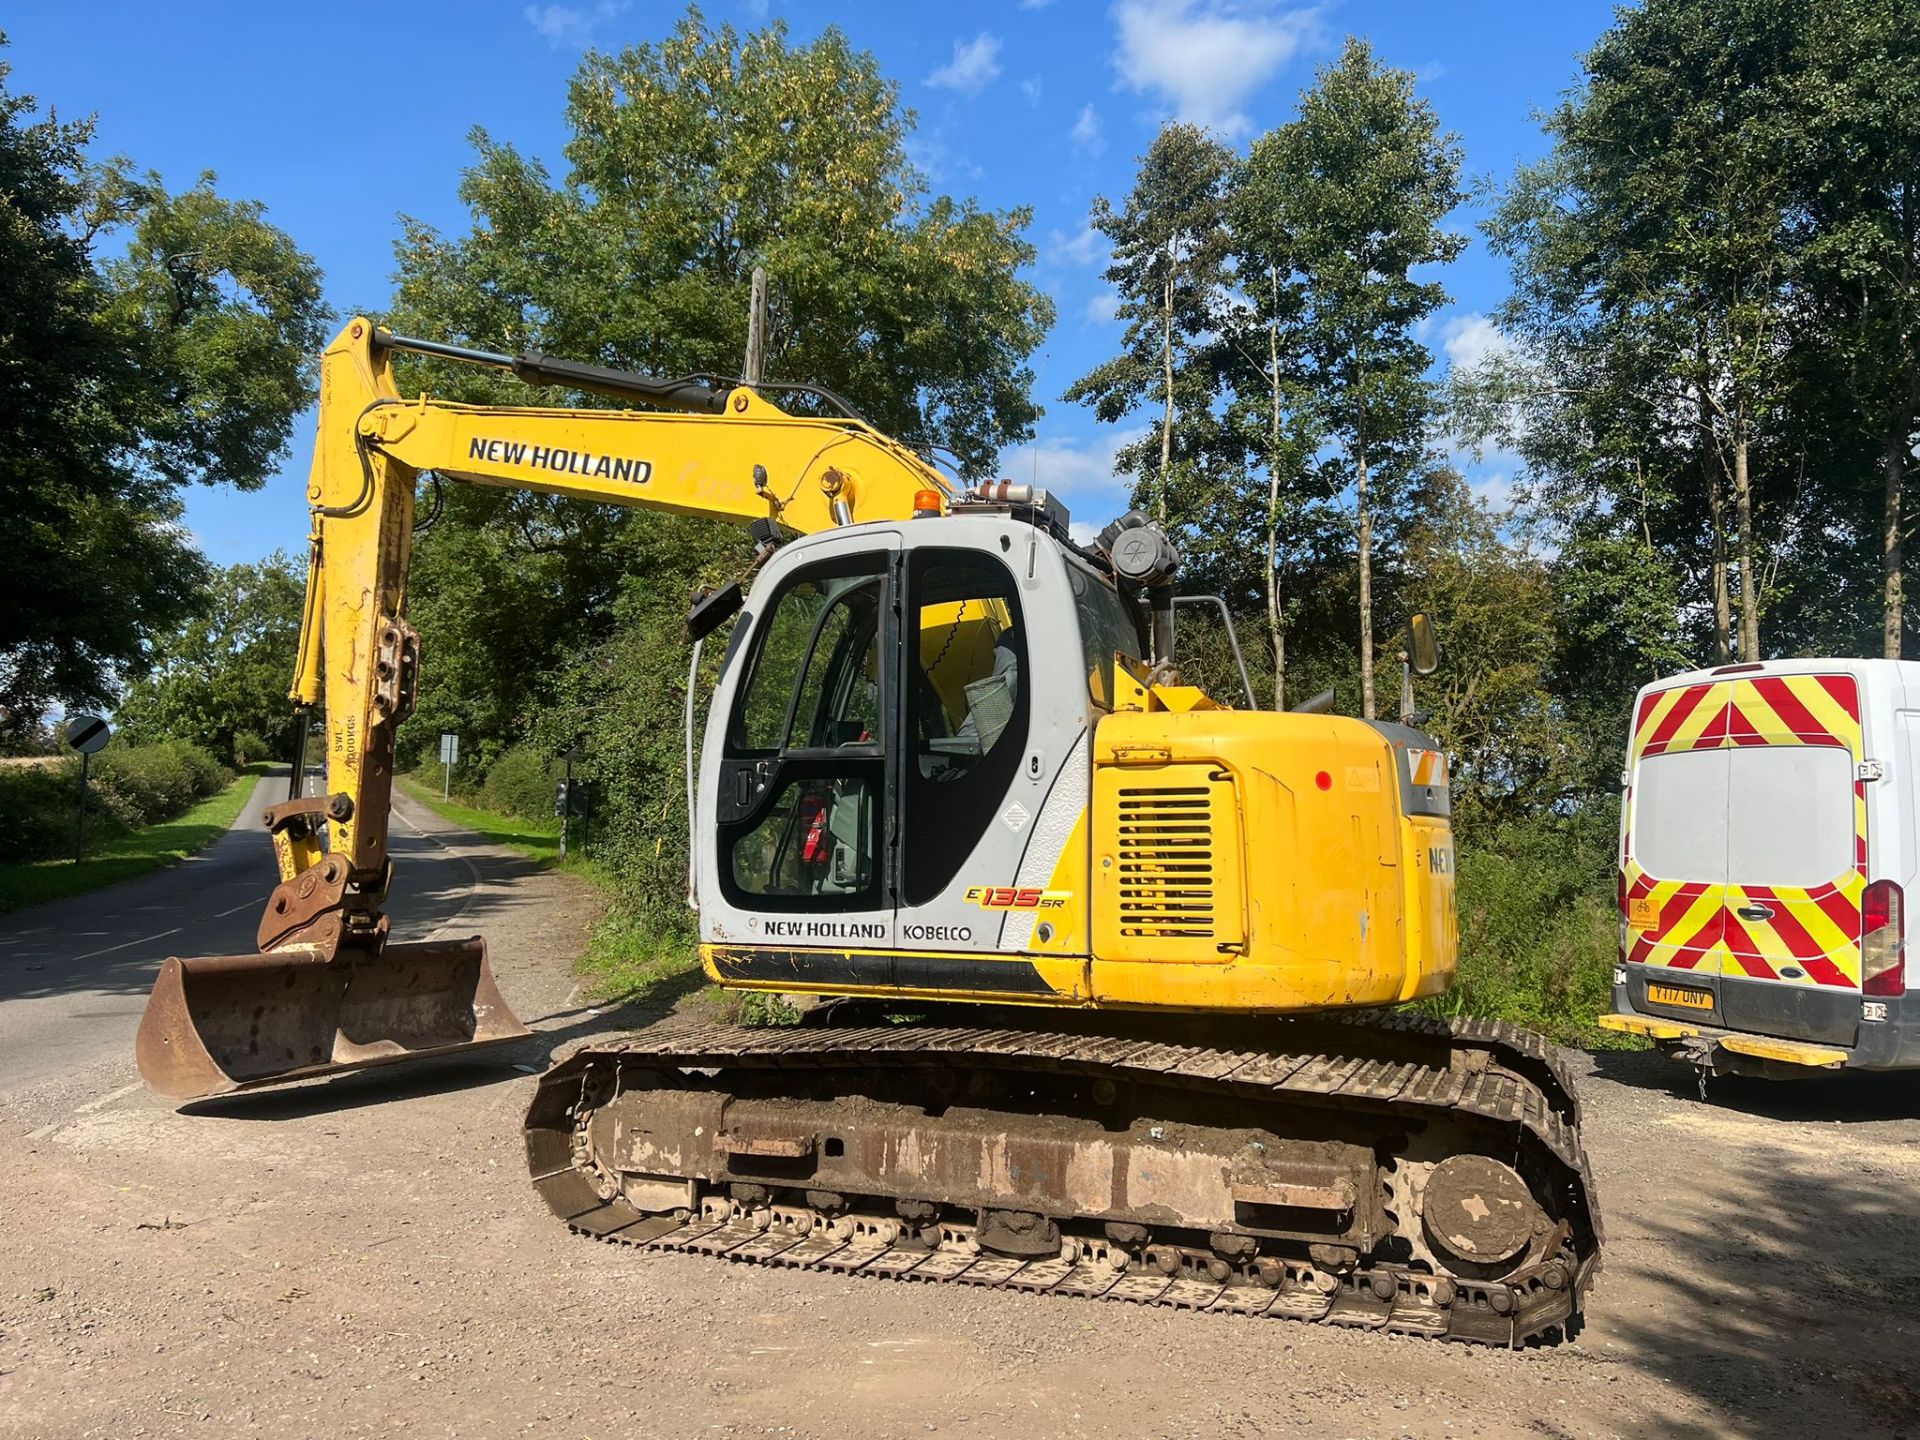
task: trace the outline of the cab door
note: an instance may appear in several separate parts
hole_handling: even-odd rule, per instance
[[[885,658],[898,650],[894,604],[896,548],[871,544],[801,566],[777,580],[759,616],[742,618],[750,628],[740,679],[722,682],[723,730],[709,735],[712,837],[701,836],[703,938],[750,947],[720,958],[723,980],[787,980],[793,984],[888,984],[889,961],[852,954],[892,943],[894,874],[890,848],[890,726],[896,678]]]

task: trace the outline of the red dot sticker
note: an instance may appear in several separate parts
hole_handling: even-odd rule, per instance
[[[1332,778],[1329,772],[1322,770],[1315,775],[1315,782],[1320,791],[1329,791],[1332,787]]]

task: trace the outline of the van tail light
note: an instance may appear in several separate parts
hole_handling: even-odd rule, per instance
[[[1868,996],[1901,996],[1905,993],[1903,896],[1899,884],[1889,880],[1877,880],[1868,885],[1862,900],[1862,990]]]

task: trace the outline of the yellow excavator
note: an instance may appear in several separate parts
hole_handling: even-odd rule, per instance
[[[181,1099],[526,1039],[488,970],[484,941],[391,942],[383,909],[395,730],[410,711],[421,660],[404,608],[417,483],[424,476],[730,520],[749,529],[751,593],[732,583],[694,603],[687,711],[691,871],[705,973],[719,986],[822,997],[795,1026],[672,1023],[572,1052],[539,1081],[523,1137],[533,1183],[560,1220],[596,1239],[749,1261],[1303,1319],[1504,1345],[1569,1337],[1598,1264],[1600,1229],[1571,1077],[1541,1037],[1500,1023],[1438,1020],[1389,1008],[1446,990],[1455,972],[1454,864],[1445,755],[1412,724],[1409,681],[1400,725],[1254,707],[1226,705],[1180,679],[1176,545],[1138,513],[1077,544],[1057,496],[1004,482],[964,487],[815,387],[652,377],[534,354],[508,356],[397,336],[360,318],[323,356],[307,602],[293,700],[326,705],[327,793],[267,812],[281,871],[251,955],[167,959],[141,1021],[137,1059],[154,1090]],[[472,406],[398,395],[390,368],[400,351],[463,361],[622,401],[620,410]],[[693,696],[705,641],[730,625],[699,744]],[[1424,625],[1411,646],[1419,673],[1436,663]],[[803,392],[806,415],[767,397]]]

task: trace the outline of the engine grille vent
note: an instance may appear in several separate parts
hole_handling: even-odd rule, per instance
[[[1216,933],[1216,911],[1214,786],[1121,787],[1118,792],[1118,898],[1121,935],[1137,937],[1211,939]]]

